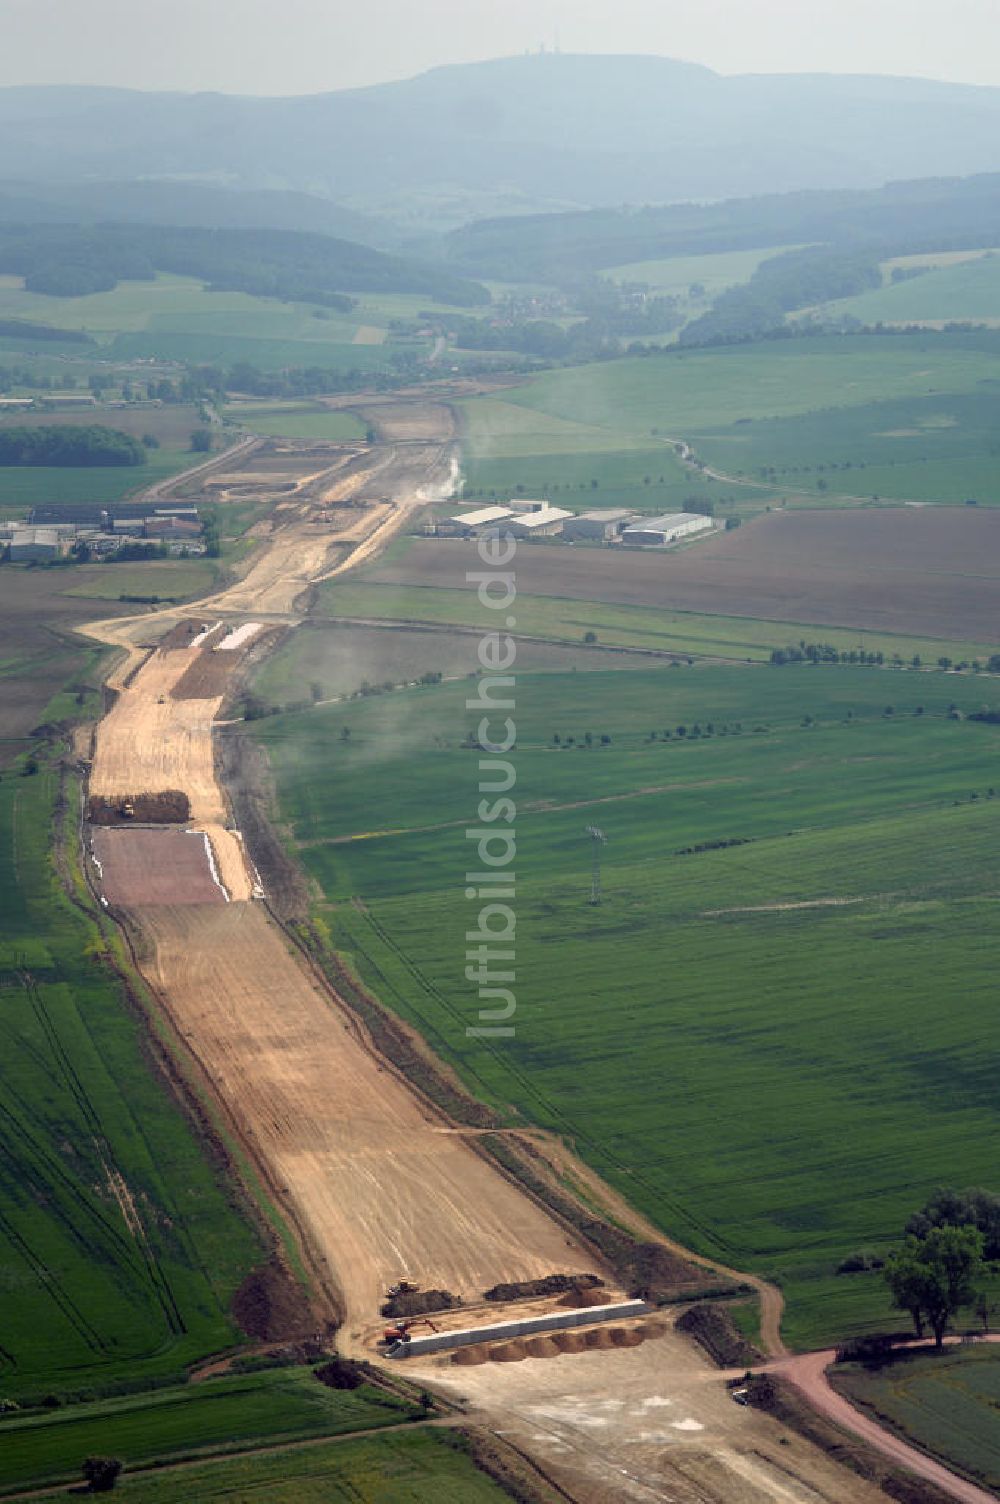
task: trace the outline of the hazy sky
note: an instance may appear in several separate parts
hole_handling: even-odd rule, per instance
[[[104,83],[146,88],[206,89],[269,94],[314,92],[408,76],[436,64],[507,55],[559,42],[563,51],[656,53],[703,63],[722,72],[812,71],[896,73],[1000,85],[1000,0],[764,0],[0,0],[0,83]]]

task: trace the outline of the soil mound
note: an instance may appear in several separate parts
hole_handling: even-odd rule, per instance
[[[641,1328],[633,1327],[631,1328],[610,1328],[609,1333],[611,1338],[612,1346],[619,1348],[632,1348],[642,1344],[646,1337],[646,1333]]]
[[[761,1354],[744,1336],[735,1325],[731,1314],[726,1307],[703,1303],[691,1307],[680,1316],[676,1323],[676,1330],[694,1339],[720,1367],[749,1366],[760,1360]]]
[[[277,1260],[273,1259],[250,1273],[236,1291],[232,1301],[232,1315],[247,1335],[260,1341],[279,1341],[286,1338],[298,1338],[313,1334],[317,1325],[316,1317],[304,1297],[300,1285]]]
[[[584,1333],[575,1331],[567,1331],[554,1334],[552,1339],[561,1353],[580,1353],[586,1350],[586,1343]]]
[[[602,1327],[588,1331],[584,1335],[585,1345],[588,1350],[607,1350],[614,1346],[609,1328]]]
[[[381,1315],[388,1317],[407,1317],[451,1309],[461,1304],[461,1300],[448,1291],[433,1289],[425,1291],[413,1291],[390,1298],[380,1308]]]
[[[588,1290],[602,1285],[603,1281],[593,1274],[583,1274],[573,1275],[556,1273],[545,1277],[533,1280],[499,1284],[484,1292],[484,1298],[489,1301],[500,1302],[513,1301],[532,1296],[560,1294],[574,1289],[579,1291]]]
[[[558,1346],[551,1336],[543,1335],[526,1340],[525,1345],[527,1356],[531,1358],[548,1358],[557,1356],[559,1352]]]
[[[573,1287],[555,1303],[559,1306],[569,1308],[587,1308],[605,1305],[611,1303],[611,1295],[605,1290],[591,1288],[583,1289]]]
[[[523,1361],[527,1356],[526,1345],[523,1339],[514,1339],[508,1343],[493,1345],[488,1349],[489,1360],[493,1362],[514,1362]]]
[[[463,1366],[476,1366],[487,1362],[486,1354],[481,1345],[470,1345],[456,1349],[451,1356],[451,1362],[456,1365]]]

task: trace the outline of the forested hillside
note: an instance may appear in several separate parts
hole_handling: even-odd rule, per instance
[[[361,292],[406,292],[422,294],[433,300],[467,306],[490,301],[486,289],[449,269],[375,251],[370,247],[324,235],[257,229],[211,229],[132,225],[15,225],[0,225],[0,271],[23,276],[28,290],[55,296],[76,296],[113,289],[119,280],[145,280],[162,271],[201,278],[214,290],[231,290],[346,309],[350,307],[349,294]]]

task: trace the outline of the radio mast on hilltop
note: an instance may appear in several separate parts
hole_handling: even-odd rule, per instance
[[[606,834],[599,828],[595,826],[587,826],[583,832],[591,838],[592,848],[592,883],[590,903],[595,906],[600,905],[602,897],[601,888],[601,864],[602,848],[607,842]]]

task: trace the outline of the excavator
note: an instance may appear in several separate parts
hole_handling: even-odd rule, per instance
[[[382,1340],[386,1345],[391,1347],[400,1342],[407,1343],[411,1340],[410,1331],[415,1326],[427,1325],[436,1334],[440,1329],[427,1317],[417,1317],[400,1321],[394,1325],[386,1328],[383,1333]]]

